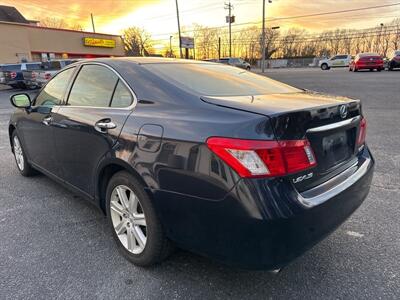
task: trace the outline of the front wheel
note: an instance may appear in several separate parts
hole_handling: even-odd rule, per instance
[[[12,135],[12,146],[15,159],[18,169],[22,175],[28,177],[33,175],[36,173],[35,171],[30,165],[27,160],[26,156],[19,138],[15,130],[14,131]]]
[[[321,65],[321,69],[324,70],[329,70],[329,68],[328,64],[325,63]]]
[[[163,230],[162,225],[156,213],[155,209],[151,200],[145,191],[143,185],[133,176],[129,172],[122,171],[115,174],[109,182],[106,194],[106,205],[108,222],[111,227],[113,236],[121,253],[131,262],[136,265],[145,267],[153,265],[162,261],[171,253],[172,247]]]

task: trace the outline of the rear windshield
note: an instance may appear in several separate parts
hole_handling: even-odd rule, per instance
[[[235,96],[256,95],[282,93],[288,93],[299,92],[299,90],[282,83],[275,81],[264,76],[258,75],[238,68],[220,64],[204,63],[167,63],[165,64],[144,64],[143,66],[153,73],[154,75],[159,76],[179,87],[193,91],[197,94],[211,96]]]

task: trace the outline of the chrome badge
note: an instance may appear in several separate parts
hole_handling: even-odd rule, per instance
[[[348,111],[347,106],[345,105],[341,105],[339,108],[340,117],[343,119],[347,117]]]
[[[301,182],[304,180],[305,180],[309,179],[313,177],[313,173],[312,172],[305,175],[301,176],[300,176],[292,180],[294,184]]]

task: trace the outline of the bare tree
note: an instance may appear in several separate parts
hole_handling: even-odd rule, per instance
[[[129,27],[123,31],[123,35],[126,54],[129,56],[149,56],[152,50],[151,35],[146,31],[142,28],[136,27]]]
[[[41,18],[39,21],[39,25],[43,27],[53,28],[60,29],[65,29],[78,30],[82,31],[83,30],[81,24],[77,23],[72,25],[65,22],[63,19],[54,17],[44,17],[46,18]]]

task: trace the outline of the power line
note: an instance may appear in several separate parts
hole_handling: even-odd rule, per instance
[[[400,1],[396,3],[365,7],[351,9],[341,10],[326,12],[311,14],[300,15],[284,17],[274,18],[266,18],[267,21],[276,21],[296,19],[328,15],[346,13],[351,12],[368,10],[375,9],[390,7],[396,6],[400,5]],[[253,25],[260,24],[263,22],[261,21],[256,21],[254,22],[246,22],[233,24],[234,27],[246,25]],[[225,28],[225,26],[215,26],[213,27],[207,27],[208,30],[213,29],[218,29]],[[190,32],[194,32],[197,30],[193,29],[187,29],[182,31],[182,32],[186,33]],[[172,33],[164,33],[162,34],[158,34],[155,36],[167,35]]]

